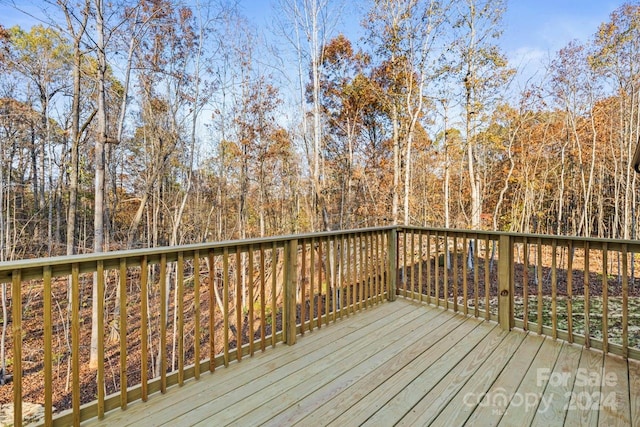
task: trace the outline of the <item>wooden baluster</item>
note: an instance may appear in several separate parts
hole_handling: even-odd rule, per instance
[[[409,252],[411,255],[411,299],[414,300],[416,299],[416,259],[415,255],[416,247],[416,234],[414,230],[411,230],[411,247]]]
[[[523,272],[522,276],[523,294],[523,328],[526,332],[528,329],[528,318],[529,314],[528,297],[528,278],[529,256],[529,247],[526,236],[523,240]]]
[[[590,272],[589,274],[590,266],[590,255],[589,242],[584,242],[584,266],[583,285],[584,299],[584,325],[585,347],[590,349],[590,291],[589,287],[590,279]]]
[[[358,285],[359,293],[358,306],[359,310],[363,310],[363,302],[367,303],[366,302],[365,297],[365,289],[363,268],[364,264],[363,245],[363,234],[359,232],[358,239],[358,250],[357,255],[359,259],[358,274]]]
[[[13,270],[12,275],[11,293],[12,317],[13,360],[13,376],[12,380],[13,386],[13,396],[14,426],[22,426],[22,403],[23,399],[22,394],[22,342],[23,338],[22,317],[22,287],[21,270]],[[74,405],[74,424],[79,425],[79,413],[77,416]],[[76,404],[76,395],[78,392],[74,386],[73,391],[73,403]],[[72,342],[77,345],[77,333],[74,328],[73,337],[76,339]],[[78,311],[72,307],[72,316],[78,317]],[[77,359],[75,348],[74,346],[73,354]],[[74,370],[74,379],[76,374],[76,370]],[[76,299],[71,301],[77,301],[77,294]]]
[[[408,267],[408,240],[407,231],[403,229],[403,284],[404,296],[407,297],[408,285],[409,278],[407,273]]]
[[[337,317],[339,306],[339,278],[340,264],[339,257],[338,240],[335,236],[329,243],[333,249],[333,271],[331,272],[332,278],[332,290],[331,294],[333,311],[332,312],[332,319],[334,323]]]
[[[423,265],[424,261],[422,256],[423,240],[424,235],[423,230],[420,230],[418,234],[419,234],[418,253],[418,278],[419,300],[421,303],[424,299],[423,282]]]
[[[53,365],[52,354],[53,356],[52,335],[53,326],[52,317],[52,296],[51,281],[52,275],[50,266],[43,266],[43,295],[44,339],[44,403],[44,424],[48,426],[52,425],[53,401],[52,403],[53,389]],[[100,412],[100,403],[104,411],[104,394],[101,402],[99,398],[98,407],[99,417],[101,420],[103,416]],[[98,391],[105,382],[98,381]],[[97,357],[101,358],[102,354],[99,352]],[[97,312],[102,313],[102,311]],[[97,317],[102,318],[102,316]]]
[[[140,277],[141,317],[140,321],[141,341],[141,397],[143,401],[147,401],[148,397],[148,308],[148,260],[147,256],[142,256],[140,267]],[[99,262],[97,270],[99,290],[101,286],[104,294],[104,274],[102,262]],[[98,386],[99,394],[101,388],[105,387],[99,383]],[[102,344],[104,346],[103,338],[99,340]],[[98,300],[103,301],[103,297]],[[101,357],[104,363],[104,357]]]
[[[382,302],[382,256],[381,252],[382,248],[382,235],[379,233],[375,233],[376,261],[375,273],[376,277],[376,294],[379,296],[375,299],[378,304]]]
[[[552,338],[557,340],[557,243],[556,239],[552,239],[552,244],[551,274],[552,298],[551,302],[552,308]]]
[[[309,330],[312,331],[314,327],[314,309],[317,305],[315,301],[316,297],[314,283],[315,285],[315,269],[316,259],[315,240],[312,236],[310,246],[310,290],[309,294],[310,300],[309,316],[310,320],[309,326]],[[318,312],[319,315],[319,309]]]
[[[350,234],[346,236],[346,285],[347,283],[346,292],[347,316],[353,313],[353,300],[354,302],[353,293],[354,287],[352,277],[352,235]]]
[[[484,266],[485,288],[485,320],[490,320],[490,270],[489,259],[490,255],[489,250],[489,237],[487,236],[485,237],[484,252]]]
[[[364,273],[365,277],[364,281],[365,287],[365,304],[367,308],[371,307],[372,292],[371,281],[371,241],[369,233],[365,233],[364,236],[365,245],[364,252]]]
[[[223,358],[225,367],[229,366],[229,282],[230,279],[229,274],[229,250],[226,246],[223,251],[223,271],[222,275],[223,289],[223,340],[224,350]]]
[[[255,336],[254,326],[255,319],[254,306],[254,248],[251,244],[248,249],[248,271],[247,275],[248,295],[248,337],[249,353],[252,357],[254,354],[254,334]]]
[[[608,248],[607,243],[603,243],[602,250],[602,344],[604,353],[608,353]]]
[[[349,274],[348,270],[349,260],[349,241],[347,235],[343,235],[342,240],[340,252],[340,256],[341,274],[342,279],[340,287],[340,312],[347,316],[349,315],[349,280],[348,278]]]
[[[318,289],[317,310],[318,328],[320,329],[322,325],[323,305],[323,291],[322,293],[323,285],[323,273],[324,269],[323,252],[323,239],[320,237],[318,241],[318,278]]]
[[[347,293],[346,283],[346,268],[347,262],[345,253],[347,249],[345,235],[341,235],[340,238],[340,252],[339,256],[340,264],[340,290],[338,295],[339,305],[340,307],[339,316],[346,315],[345,308],[348,308],[346,301],[346,297],[345,293]]]
[[[479,311],[479,259],[478,252],[479,248],[478,235],[476,234],[474,238],[473,247],[473,257],[474,279],[474,315],[477,319],[480,316]]]
[[[120,259],[119,274],[120,300],[119,327],[120,355],[119,354],[120,364],[120,403],[121,409],[126,409],[127,405],[127,335],[127,290],[126,286],[127,282],[127,266],[125,257]]]
[[[271,341],[272,347],[276,347],[277,337],[277,316],[276,318],[277,312],[277,250],[278,250],[275,242],[273,241],[271,251],[272,258],[272,262],[271,269],[272,267],[271,293],[272,294],[271,301],[271,318],[272,334]]]
[[[209,250],[207,255],[209,264],[209,306],[209,322],[208,326],[209,342],[209,372],[215,372],[215,314],[217,303],[216,297],[217,285],[215,274],[215,258],[213,250]]]
[[[432,282],[431,259],[431,237],[430,232],[427,231],[426,240],[426,255],[427,279],[426,277],[427,285],[427,304],[431,304],[432,286]],[[437,258],[436,261],[437,263]]]
[[[306,279],[306,249],[307,245],[305,240],[301,240],[301,270],[300,289],[301,299],[300,303],[301,333],[302,337],[304,335],[306,319],[306,285],[305,287]]]
[[[628,290],[629,285],[628,268],[628,249],[626,244],[621,245],[622,259],[622,347],[623,357],[628,358]]]
[[[572,320],[573,312],[572,302],[573,294],[573,251],[574,253],[573,245],[573,241],[569,239],[567,248],[568,252],[567,263],[567,318],[568,322],[567,326],[568,332],[568,339],[569,343],[574,343],[573,330],[573,318]]]
[[[177,275],[176,298],[177,302],[176,313],[177,326],[178,364],[178,385],[181,386],[184,384],[184,252],[178,252],[177,269]]]
[[[243,268],[241,258],[241,249],[237,245],[235,255],[235,270],[236,268],[235,293],[236,327],[236,360],[241,361],[242,357],[243,335],[242,336],[243,324],[243,312],[244,308],[243,305],[244,291],[242,285],[242,270]]]
[[[363,265],[364,267],[363,244],[364,246],[363,238],[363,234],[359,233],[357,237],[357,244],[355,252],[356,274],[356,279],[358,283],[358,309],[362,311],[365,301],[365,295],[366,291],[365,287]]]
[[[373,233],[369,232],[367,236],[368,244],[367,256],[368,274],[369,298],[369,307],[373,306],[375,302],[375,292],[374,269],[374,254]]]
[[[435,296],[436,306],[439,307],[440,305],[440,295],[439,272],[439,252],[440,254],[439,246],[439,242],[438,233],[436,232],[434,237],[435,245],[435,251],[434,274],[434,278]]]
[[[453,235],[453,285],[452,283],[453,290],[453,308],[454,312],[458,312],[458,288],[459,284],[458,263],[458,253],[457,240],[457,236]]]
[[[398,264],[397,229],[390,230],[387,236],[387,254],[388,258],[387,277],[388,277],[387,284],[387,299],[390,301],[396,301],[396,295],[398,272]]]
[[[445,309],[448,310],[450,305],[449,302],[449,260],[450,253],[449,248],[449,236],[447,232],[444,232],[443,239],[444,244],[443,247],[443,296]]]
[[[79,266],[76,262],[72,264],[71,307],[72,317],[71,321],[72,339],[72,399],[73,421],[73,425],[79,425],[80,421],[80,406],[81,402],[80,389],[80,356],[79,352],[80,344],[80,333],[79,316],[80,312],[79,277]]]
[[[194,253],[193,265],[194,283],[194,323],[195,321],[194,330],[194,359],[195,363],[194,370],[194,376],[196,380],[200,378],[200,369],[201,347],[200,336],[201,338],[201,329],[200,324],[201,320],[200,283],[200,253],[196,250]]]
[[[261,333],[260,331],[261,351],[265,352],[266,348],[266,298],[265,294],[266,284],[266,279],[265,275],[266,271],[265,262],[265,251],[264,244],[260,244],[260,315],[261,319],[260,323]]]
[[[161,254],[160,271],[160,279],[159,283],[160,291],[160,317],[159,321],[160,325],[160,348],[159,350],[160,364],[161,386],[160,384],[161,393],[166,393],[167,385],[166,370],[167,372],[166,347],[167,307],[166,303],[167,299],[167,279],[166,275],[167,265],[167,258],[165,253]]]
[[[537,240],[537,266],[538,288],[537,314],[538,332],[541,335],[543,331],[543,319],[542,315],[543,305],[543,292],[542,288],[543,282],[543,272],[542,249],[542,242],[539,237]]]
[[[463,245],[461,257],[462,266],[463,284],[463,312],[465,316],[468,315],[468,269],[467,265],[466,260],[468,253],[467,249],[468,241],[467,233],[463,233]]]

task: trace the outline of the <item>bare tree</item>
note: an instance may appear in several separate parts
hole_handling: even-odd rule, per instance
[[[447,14],[450,7],[450,2],[434,0],[423,2],[412,0],[393,1],[389,0],[375,0],[364,24],[369,32],[369,39],[373,41],[376,48],[376,54],[383,59],[381,74],[389,81],[382,96],[386,99],[392,124],[393,152],[394,164],[392,206],[392,215],[394,223],[398,222],[400,194],[403,194],[403,221],[407,225],[411,223],[410,213],[412,165],[412,153],[416,131],[420,121],[424,116],[427,99],[425,93],[428,81],[437,75],[440,71],[435,58],[442,47],[442,33],[445,28]],[[403,178],[404,182],[401,189],[400,182]]]
[[[280,31],[287,37],[294,47],[298,61],[298,80],[301,112],[303,119],[302,125],[311,178],[312,196],[312,203],[315,217],[312,223],[312,230],[317,229],[317,224],[321,223],[323,229],[328,230],[332,227],[324,195],[324,189],[326,176],[322,173],[324,159],[323,126],[321,99],[321,90],[320,69],[323,59],[323,51],[337,18],[337,12],[340,7],[336,0],[281,0],[279,6],[283,19],[280,23]],[[310,93],[312,125],[310,131],[306,120],[307,112],[305,106],[307,89]],[[310,76],[311,81],[308,86],[306,76]],[[311,144],[308,144],[308,136],[311,132]],[[304,72],[308,65],[308,73]]]
[[[467,0],[460,6],[458,26],[460,32],[455,43],[456,51],[460,58],[460,70],[462,77],[464,100],[464,117],[467,154],[467,166],[471,203],[471,226],[475,229],[481,228],[481,215],[483,211],[483,199],[482,176],[479,167],[482,149],[477,137],[478,132],[492,100],[512,75],[513,71],[507,68],[505,56],[500,52],[496,42],[502,31],[500,24],[505,8],[505,0]]]
[[[58,2],[66,18],[68,33],[72,36],[73,46],[73,55],[72,73],[73,77],[70,136],[71,140],[71,151],[69,173],[69,204],[67,212],[67,227],[66,231],[67,247],[66,251],[67,255],[75,254],[77,208],[79,168],[79,146],[83,131],[88,125],[94,114],[90,115],[89,119],[81,126],[81,111],[80,106],[82,62],[84,54],[82,47],[82,42],[86,30],[90,12],[90,0],[85,0],[80,11],[80,16],[78,17],[75,10],[65,1]]]

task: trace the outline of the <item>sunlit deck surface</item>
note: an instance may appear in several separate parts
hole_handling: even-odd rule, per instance
[[[506,333],[497,325],[399,298],[307,333],[293,346],[281,345],[205,375],[198,381],[189,381],[182,387],[171,387],[165,395],[153,394],[147,402],[133,402],[126,411],[117,410],[107,414],[102,422],[90,421],[83,425],[255,426],[370,425],[374,426],[419,425],[453,426],[457,425],[544,426],[561,425],[640,426],[640,362],[604,355],[599,351],[517,330]]]

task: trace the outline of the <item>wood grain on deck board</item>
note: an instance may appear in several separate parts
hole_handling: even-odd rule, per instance
[[[545,390],[541,398],[538,403],[538,407],[534,418],[531,425],[543,427],[554,426],[562,426],[566,413],[566,408],[569,402],[575,379],[575,373],[579,365],[581,354],[581,348],[577,346],[566,343],[564,343],[552,372],[550,373],[549,380],[545,380],[546,384]]]
[[[151,415],[161,420],[163,416],[170,416],[176,412],[180,414],[179,406],[184,402],[184,411],[188,411],[193,400],[205,395],[209,398],[214,398],[234,389],[257,375],[265,369],[272,369],[278,366],[283,366],[325,346],[327,339],[340,340],[346,342],[368,332],[385,323],[388,316],[402,316],[413,311],[417,316],[419,305],[409,304],[396,305],[392,304],[382,304],[374,310],[362,312],[346,321],[338,321],[329,328],[306,334],[304,339],[305,345],[286,346],[282,344],[273,349],[269,348],[265,352],[256,354],[250,359],[251,363],[233,362],[226,368],[217,369],[215,373],[204,372],[199,381],[189,380],[183,387],[173,386],[164,394],[156,393],[149,397],[149,402],[136,402],[130,405],[126,412],[115,410],[108,414],[109,423],[124,425],[136,424],[137,420],[148,420]],[[96,419],[86,423],[86,425],[102,425]],[[151,404],[157,401],[157,405]]]
[[[311,414],[310,420],[315,419],[329,420],[332,412],[340,404],[364,392],[366,383],[380,383],[419,356],[424,350],[440,340],[454,328],[463,323],[464,319],[460,318],[453,322],[447,322],[438,326],[433,323],[426,326],[411,337],[411,341],[407,341],[408,347],[389,346],[366,361],[347,371],[342,375],[314,390],[295,405],[291,406],[267,421],[265,425],[270,426],[292,425]],[[313,412],[322,408],[328,410],[321,413]]]
[[[343,362],[331,363],[324,369],[314,376],[304,377],[296,384],[285,392],[278,394],[270,392],[271,400],[254,409],[243,417],[237,418],[234,422],[244,425],[255,425],[264,423],[268,421],[267,425],[283,426],[292,424],[283,421],[291,411],[300,413],[306,411],[304,404],[312,399],[309,395],[313,392],[319,390],[336,391],[331,385],[336,382],[340,382],[352,376],[355,371],[370,372],[381,369],[381,365],[399,353],[396,341],[401,339],[410,348],[423,349],[431,347],[458,328],[463,323],[465,319],[452,319],[448,316],[444,315],[431,320],[422,327],[413,330],[408,334],[385,340],[380,340],[380,347],[373,347],[371,352],[364,352],[356,357],[350,357]],[[323,403],[316,398],[316,406]]]
[[[453,396],[465,385],[468,380],[499,346],[500,344],[509,334],[498,327],[496,327],[479,343],[428,393],[421,397],[420,401],[398,422],[398,426],[428,425],[428,423],[432,422],[448,403]]]
[[[572,409],[568,411],[564,422],[565,426],[574,426],[578,427],[597,426],[600,411],[598,405],[593,405],[592,398],[598,398],[601,394],[601,381],[597,380],[602,378],[603,368],[603,353],[596,350],[583,349],[578,369],[581,371],[580,378],[575,381],[572,393],[574,397],[574,404]],[[594,381],[587,380],[590,376]]]
[[[512,391],[518,389],[532,363],[535,359],[545,339],[543,337],[532,334],[528,334],[524,341],[519,347],[490,388],[482,397],[480,402],[466,422],[470,425],[476,425],[480,423],[486,426],[496,426],[500,421],[506,409],[515,396],[516,400],[519,396]],[[472,396],[470,400],[477,400],[481,396]]]
[[[504,331],[494,322],[487,322],[400,298],[394,303],[385,303],[306,334],[294,346],[280,345],[216,370],[213,374],[204,372],[199,381],[186,381],[183,387],[173,386],[164,394],[154,393],[147,402],[131,403],[126,411],[115,410],[107,413],[103,421],[91,420],[82,425],[265,425],[270,426],[363,425],[491,425],[512,426],[543,425],[640,425],[640,363],[519,330]],[[571,410],[571,395],[613,395],[616,411],[577,406]],[[616,384],[584,382],[584,374],[616,374]],[[529,393],[538,397],[535,407],[525,407],[521,398]],[[551,375],[566,375],[567,381],[549,381]],[[504,402],[494,400],[501,394],[514,397]]]
[[[470,413],[477,405],[474,400],[470,400],[468,396],[480,396],[488,390],[498,375],[509,361],[526,336],[525,332],[516,334],[512,333],[507,336],[490,356],[458,392],[433,422],[432,426],[441,426],[448,427],[454,425],[463,425]]]
[[[262,395],[273,384],[313,375],[323,370],[325,360],[334,363],[351,354],[357,354],[361,349],[365,349],[370,342],[380,343],[379,338],[386,336],[401,337],[402,328],[412,321],[419,318],[422,322],[426,322],[435,317],[440,313],[423,310],[419,306],[415,306],[413,310],[400,317],[394,317],[382,322],[378,321],[373,325],[368,325],[340,339],[328,341],[319,349],[302,358],[299,358],[284,365],[277,362],[249,378],[243,378],[242,383],[232,390],[214,398],[207,396],[196,402],[191,402],[192,408],[187,413],[179,414],[172,414],[172,418],[165,418],[162,422],[168,425],[173,424],[173,419],[180,418],[180,422],[190,425],[218,414],[221,419],[219,424],[223,425],[224,420],[235,417],[235,411],[245,411],[249,406],[246,401],[256,394]],[[154,425],[163,425],[161,422]]]
[[[472,330],[438,359],[430,362],[430,366],[425,363],[425,369],[420,373],[398,393],[390,398],[384,405],[377,405],[377,411],[363,424],[368,426],[383,425],[388,425],[402,418],[422,397],[436,386],[448,372],[460,362],[480,342],[493,330],[492,324],[484,324]]]
[[[562,342],[546,338],[516,392],[516,394],[520,396],[519,400],[512,400],[502,416],[500,421],[499,426],[519,427],[530,424],[535,415],[539,400],[545,390],[546,382],[540,381],[540,377],[543,372],[551,372],[556,362],[562,346]]]
[[[462,324],[443,339],[431,347],[427,349],[419,356],[385,381],[383,386],[377,388],[356,402],[339,416],[327,424],[333,426],[337,426],[352,422],[359,425],[363,423],[392,397],[408,386],[415,377],[428,368],[436,361],[440,360],[450,349],[454,345],[466,336],[478,326],[473,321],[469,321]],[[485,331],[480,331],[481,336]]]

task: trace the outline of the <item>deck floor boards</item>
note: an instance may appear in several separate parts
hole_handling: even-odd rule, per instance
[[[536,357],[532,362],[524,378],[515,393],[520,396],[522,400],[512,400],[502,415],[499,426],[504,427],[517,427],[530,424],[534,417],[538,406],[538,400],[537,396],[541,396],[545,389],[545,383],[539,380],[540,376],[542,372],[550,372],[553,368],[563,345],[562,341],[554,341],[549,339],[545,339]],[[589,352],[587,353],[598,355],[602,360],[602,353]]]
[[[102,420],[90,420],[82,424],[88,426],[102,425],[241,426],[267,425],[271,426],[360,425],[383,426],[460,425],[541,426],[566,425],[640,425],[640,362],[604,355],[600,352],[518,330],[503,332],[497,325],[400,298],[395,302],[380,304],[306,334],[294,346],[278,345],[210,373],[203,373],[199,381],[187,381],[183,387],[173,386],[164,394],[152,394],[147,402],[131,403],[126,411],[113,410]]]

